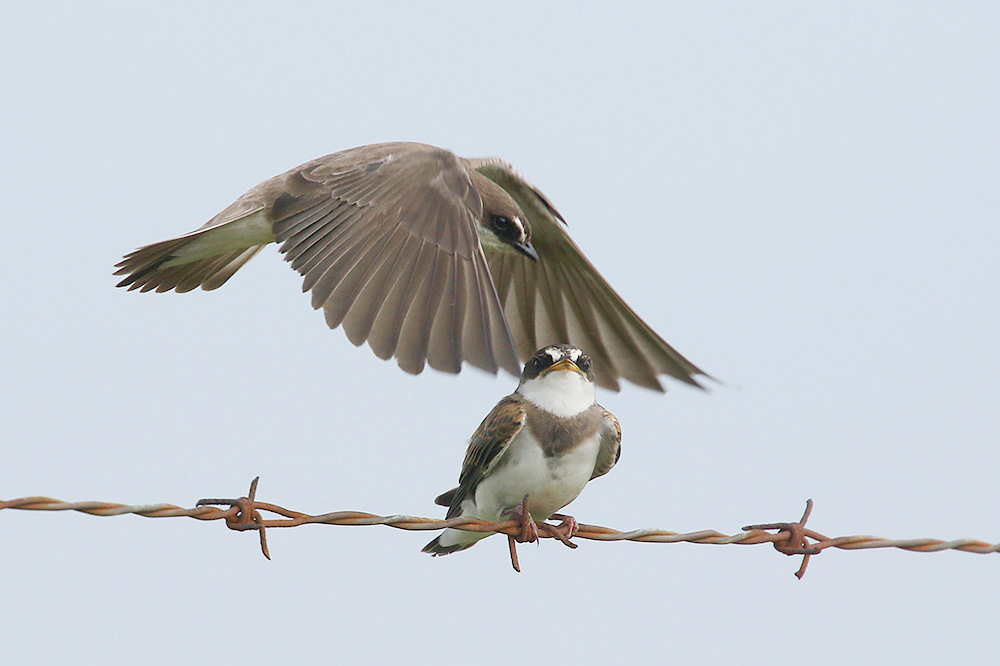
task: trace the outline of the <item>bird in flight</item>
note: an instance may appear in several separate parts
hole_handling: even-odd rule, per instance
[[[567,540],[577,532],[577,522],[573,517],[555,513],[578,497],[588,481],[606,474],[617,462],[620,455],[621,429],[617,418],[596,402],[594,362],[579,348],[563,344],[548,346],[535,353],[525,365],[517,389],[498,403],[483,421],[471,438],[457,487],[439,496],[435,503],[448,507],[447,518],[470,516],[491,522],[515,517],[523,526],[518,541],[535,541],[538,536],[538,528],[560,529]],[[493,533],[470,532],[449,528],[425,546],[422,552],[443,555],[466,549]],[[535,524],[553,517],[563,521],[560,527]],[[511,540],[512,557],[517,570],[515,549]]]
[[[439,371],[458,373],[464,361],[493,374],[501,368],[515,375],[538,346],[561,343],[582,344],[596,362],[596,383],[616,392],[622,379],[663,392],[658,376],[665,374],[696,387],[703,372],[666,343],[613,289],[566,233],[565,221],[549,200],[508,163],[500,158],[464,159],[444,149],[420,143],[394,142],[352,148],[312,160],[257,185],[196,231],[136,249],[116,265],[119,287],[157,292],[217,289],[267,244],[274,242],[304,279],[303,291],[311,291],[313,308],[323,308],[329,327],[342,326],[353,345],[368,344],[380,359],[396,358],[403,371],[418,375],[426,364]]]

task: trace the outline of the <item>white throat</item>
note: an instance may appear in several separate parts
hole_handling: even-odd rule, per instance
[[[538,407],[559,417],[568,418],[576,415],[592,406],[596,399],[595,385],[575,371],[557,370],[524,382],[518,387],[517,391]]]

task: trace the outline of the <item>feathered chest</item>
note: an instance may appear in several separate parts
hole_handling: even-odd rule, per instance
[[[601,427],[603,410],[596,404],[574,416],[567,418],[556,417],[526,401],[525,407],[526,417],[526,425],[542,448],[545,458],[554,458],[559,457],[583,443],[592,439]]]

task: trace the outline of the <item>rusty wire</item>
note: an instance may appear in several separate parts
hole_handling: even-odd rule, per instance
[[[379,515],[356,511],[339,511],[313,515],[291,510],[255,499],[258,479],[254,479],[247,496],[234,499],[202,499],[191,509],[168,504],[128,505],[95,501],[69,502],[42,496],[24,497],[0,502],[0,508],[42,511],[74,511],[100,516],[132,514],[150,518],[187,517],[202,520],[225,520],[230,530],[258,530],[263,554],[270,559],[266,538],[266,528],[293,527],[306,524],[351,525],[383,525],[405,530],[437,530],[448,528],[477,532],[500,532],[516,538],[521,533],[522,525],[517,519],[492,523],[468,517],[461,517],[444,520],[406,515]],[[597,541],[629,541],[649,543],[673,543],[754,545],[772,542],[776,550],[787,555],[803,555],[803,562],[795,576],[801,578],[811,557],[829,548],[852,550],[895,548],[917,552],[935,552],[951,550],[982,554],[1000,553],[1000,545],[967,538],[950,541],[926,538],[896,540],[866,535],[845,536],[832,538],[805,527],[813,506],[811,498],[802,517],[798,522],[748,525],[740,533],[728,535],[712,530],[682,533],[653,528],[625,531],[580,523],[575,538]],[[555,525],[547,525],[537,533],[539,538],[557,538],[572,547],[576,547],[559,534]],[[261,511],[279,515],[283,518],[263,519]],[[511,541],[512,563],[517,570],[516,553]]]

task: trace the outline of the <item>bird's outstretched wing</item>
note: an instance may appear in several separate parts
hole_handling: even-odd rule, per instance
[[[379,358],[396,357],[403,370],[419,374],[426,362],[438,371],[459,372],[463,360],[494,374],[500,366],[515,374],[519,369],[512,342],[477,236],[477,218],[482,215],[482,201],[460,161],[451,152],[421,144],[380,144],[312,161],[288,176],[286,190],[273,205],[274,232],[282,252],[304,279],[303,288],[311,291],[313,307],[323,307],[330,328],[342,325],[355,346],[367,341]]]
[[[504,188],[524,212],[532,229],[532,241],[540,260],[533,263],[515,255],[486,252],[497,293],[503,306],[519,357],[524,361],[537,349],[547,344],[566,343],[586,349],[593,359],[597,382],[603,388],[619,391],[621,378],[651,389],[664,391],[657,377],[663,373],[700,388],[695,376],[706,374],[681,355],[652,329],[607,282],[565,231],[563,218],[547,198],[504,160],[496,158],[470,160],[466,163]]]
[[[380,359],[396,357],[401,368],[416,375],[428,364],[437,370],[458,373],[464,360],[493,374],[501,367],[516,375],[520,370],[513,344],[478,238],[477,226],[484,204],[459,158],[449,151],[418,143],[388,143],[354,148],[318,158],[258,185],[196,232],[138,249],[120,262],[118,274],[128,275],[118,286],[160,291],[218,287],[267,242],[277,241],[284,256],[304,278],[303,289],[311,291],[313,307],[322,308],[331,329],[341,325],[355,346],[367,342]]]

